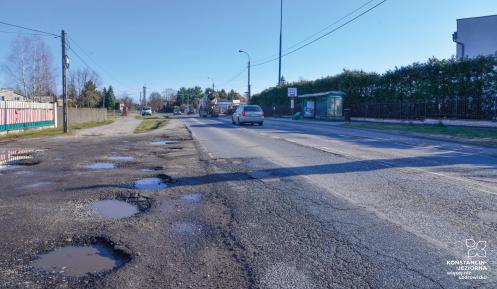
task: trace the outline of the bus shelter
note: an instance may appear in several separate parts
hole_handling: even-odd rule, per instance
[[[298,98],[302,100],[303,106],[303,118],[310,118],[326,120],[343,120],[343,104],[345,93],[340,91],[329,91],[327,92],[299,95]]]

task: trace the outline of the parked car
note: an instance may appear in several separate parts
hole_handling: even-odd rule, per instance
[[[181,112],[180,108],[175,108],[173,112],[174,115],[181,115]]]
[[[151,107],[144,107],[141,112],[141,114],[142,116],[149,115],[151,116],[152,115],[152,111]]]
[[[249,122],[252,126],[256,123],[262,126],[264,122],[264,112],[260,106],[256,105],[243,105],[238,107],[232,116],[232,124],[242,125]]]

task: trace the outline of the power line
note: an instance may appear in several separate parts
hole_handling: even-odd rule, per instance
[[[282,55],[282,57],[285,57],[298,51],[314,43],[335,32],[349,24],[378,7],[386,2],[388,0],[383,0],[377,4],[361,13],[337,27],[315,39],[302,45],[297,48],[290,51]],[[280,58],[276,57],[266,61],[259,63],[253,65],[253,67],[264,65],[279,59]]]
[[[86,57],[98,67],[104,72],[112,79],[118,83],[124,86],[122,83],[115,78],[105,69],[100,65],[91,57],[89,53],[88,53],[72,38],[70,38],[70,43],[73,43]]]
[[[376,0],[370,0],[368,1],[352,11],[328,25],[322,29],[318,31],[298,42],[284,49],[283,52],[289,51],[291,49],[307,41],[308,40],[332,27],[355,13],[365,7],[371,3],[375,1]],[[262,58],[258,60],[254,61],[255,63],[262,62],[266,61],[266,60],[274,57],[278,55],[277,54],[273,54],[273,55]]]
[[[31,31],[44,34],[53,36],[57,38],[61,36],[53,33],[52,33],[36,29],[26,27],[18,25],[5,22],[1,21],[0,20],[0,24],[6,25],[9,26],[14,27]]]
[[[241,76],[247,69],[247,67],[246,67],[240,71],[227,81],[217,86],[224,86],[232,82]]]
[[[32,33],[24,32],[12,31],[0,30],[0,33],[11,34],[19,34],[28,35],[39,36],[43,36],[48,37],[48,35],[41,34],[37,33]]]

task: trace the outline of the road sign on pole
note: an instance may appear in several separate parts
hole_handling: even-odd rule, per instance
[[[298,93],[297,95],[297,88],[293,87],[289,87],[288,90],[288,97],[297,97]]]
[[[294,100],[292,97],[291,102],[291,108],[293,111],[294,107]]]

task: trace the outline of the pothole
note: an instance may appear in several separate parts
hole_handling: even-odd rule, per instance
[[[89,208],[95,210],[96,214],[101,217],[107,219],[122,219],[131,217],[150,208],[151,204],[151,199],[147,197],[142,196],[138,193],[131,193],[127,196],[120,196],[116,199],[110,200],[102,200],[93,202],[88,205]]]
[[[87,164],[83,166],[84,168],[96,170],[101,169],[114,169],[115,167],[116,166],[112,163],[102,162],[95,162],[97,163],[93,163]]]
[[[160,171],[164,169],[163,167],[159,166],[155,167],[148,167],[140,169],[140,171],[145,172],[149,172]]]
[[[99,201],[93,202],[87,206],[92,209],[96,212],[98,216],[108,219],[121,219],[130,217],[135,215],[140,212],[136,206],[123,201],[115,200],[103,200]]]
[[[134,187],[135,189],[142,190],[158,190],[163,189],[168,187],[168,184],[171,184],[176,182],[173,178],[165,174],[160,174],[155,177],[153,177],[141,179],[135,182]]]
[[[150,142],[151,145],[166,145],[179,143],[177,141],[163,140],[158,140]]]
[[[142,190],[159,190],[165,188],[169,187],[168,186],[162,179],[155,177],[153,178],[147,178],[141,179],[135,182],[134,187],[135,189]]]
[[[36,182],[25,186],[24,188],[31,189],[43,187],[48,186],[53,184],[53,182],[45,181],[41,181],[43,182]]]
[[[58,248],[48,253],[40,255],[31,262],[31,266],[37,271],[41,271],[47,273],[57,274],[68,277],[84,277],[89,275],[100,274],[115,270],[121,267],[130,260],[130,256],[126,253],[111,246],[107,243],[102,241],[98,241],[89,245],[73,245]]]
[[[148,172],[161,171],[165,168],[163,167],[149,167],[145,168],[139,170],[143,172]]]
[[[172,150],[181,150],[184,148],[180,147],[170,147],[167,149]]]
[[[202,201],[203,197],[202,194],[198,193],[194,193],[192,194],[184,195],[180,197],[180,199],[188,203],[197,203],[201,201]]]
[[[171,232],[176,234],[183,235],[194,235],[198,234],[202,231],[202,227],[200,225],[189,222],[175,222],[170,225],[170,228]]]
[[[108,160],[117,161],[130,161],[134,160],[134,157],[128,156],[108,156],[107,158]]]
[[[30,156],[25,158],[17,160],[12,160],[5,163],[5,165],[10,166],[32,166],[37,165],[41,163],[41,160],[37,159],[34,159],[33,156]]]

